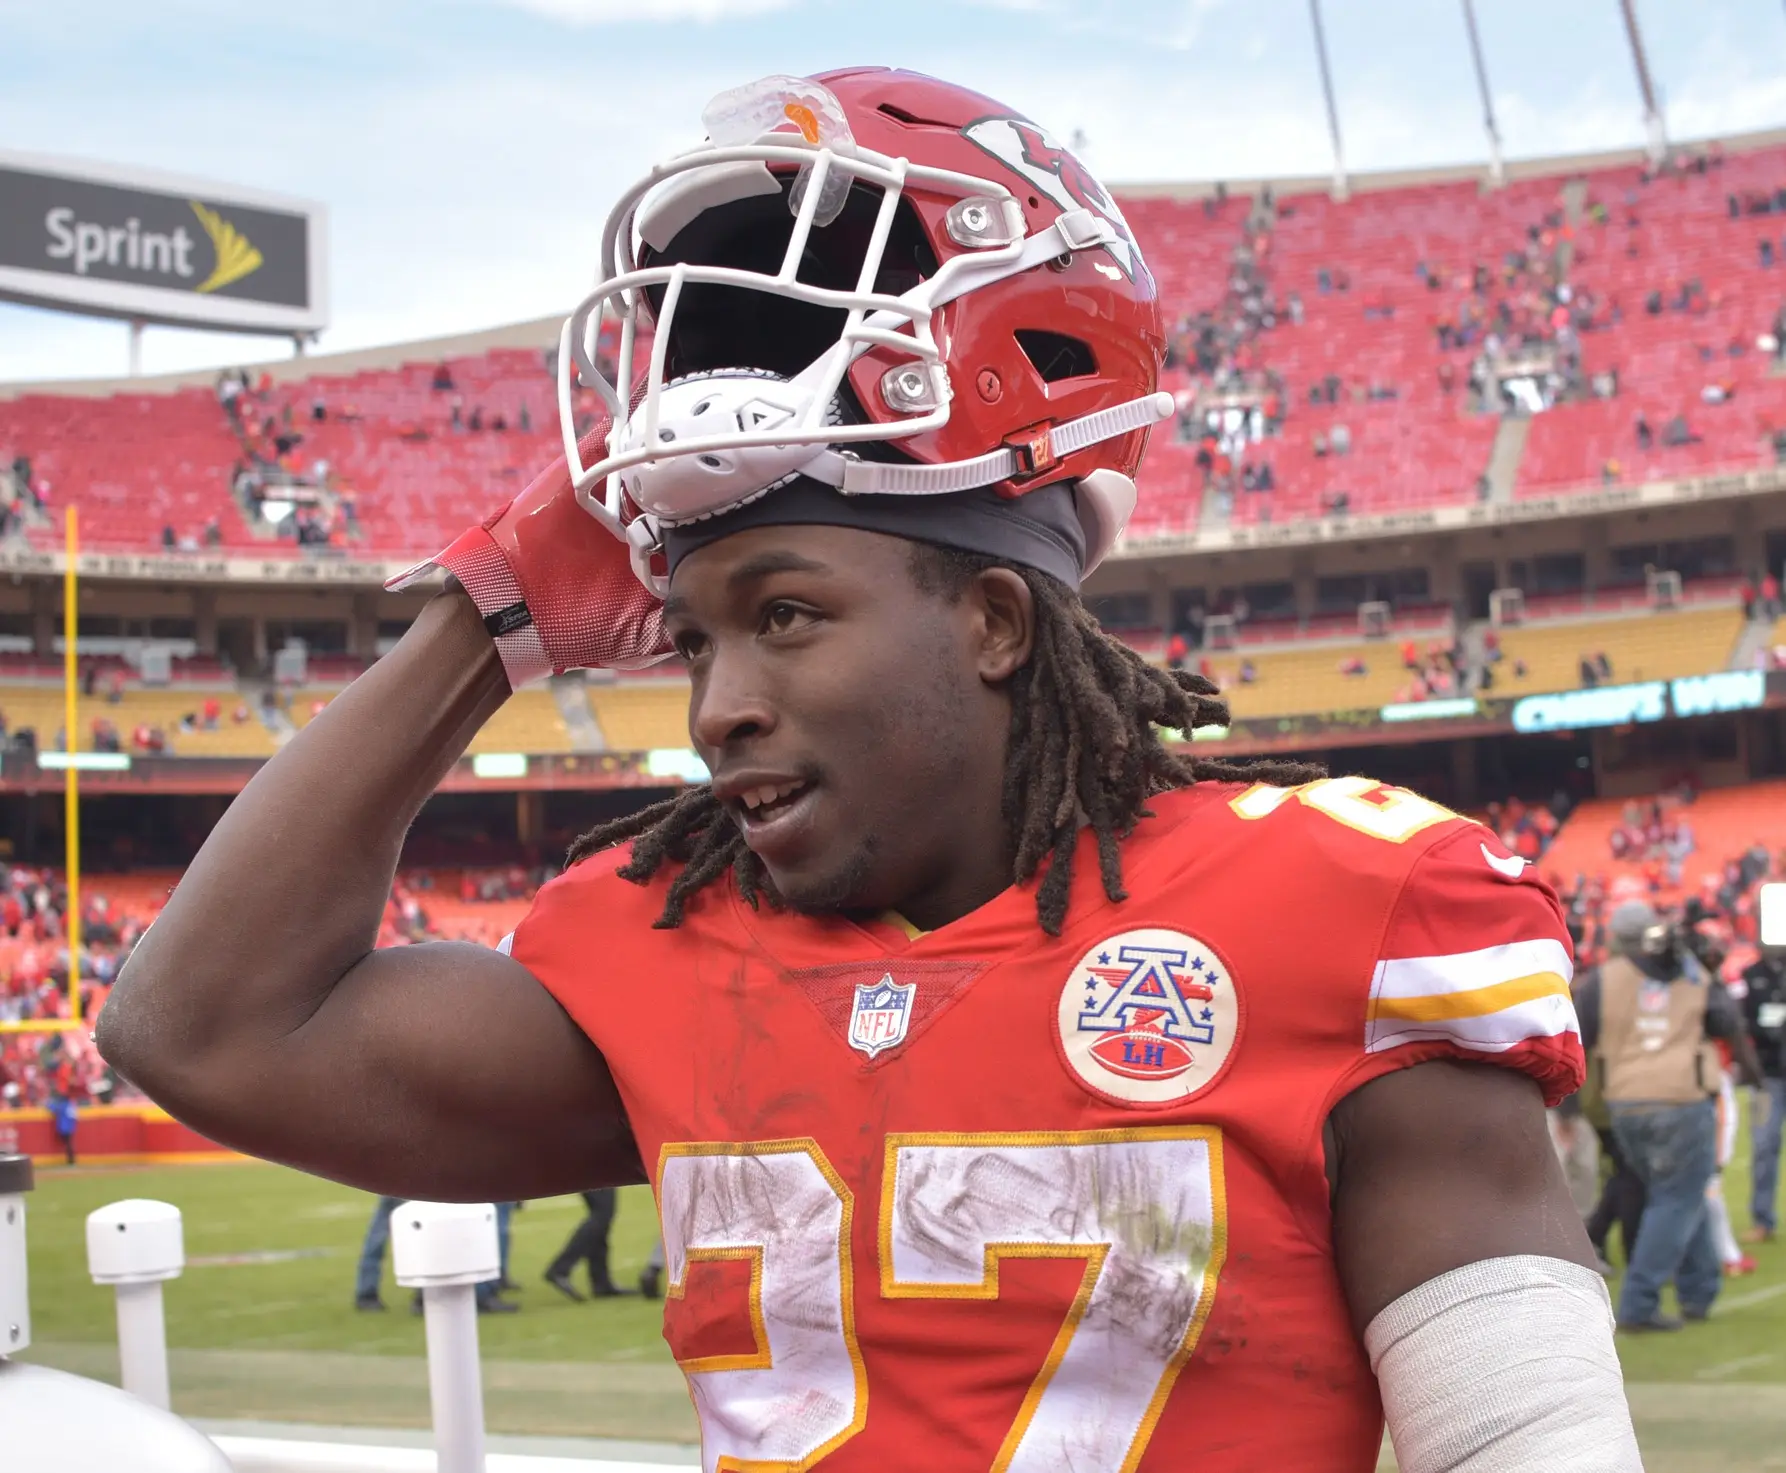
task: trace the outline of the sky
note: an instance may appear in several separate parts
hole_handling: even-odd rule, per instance
[[[759,76],[874,62],[932,72],[1002,99],[1064,137],[1083,134],[1085,162],[1107,183],[1324,173],[1333,167],[1306,0],[608,0],[312,0],[303,5],[247,5],[226,0],[0,0],[0,149],[144,166],[319,200],[330,208],[331,320],[318,351],[340,351],[565,312],[592,283],[601,222],[614,198],[658,159],[698,140],[700,109],[715,92]],[[1322,0],[1347,162],[1356,171],[1478,161],[1487,153],[1459,0]],[[1478,0],[1477,11],[1505,151],[1513,158],[1636,145],[1643,140],[1642,110],[1616,0]],[[1636,0],[1671,137],[1689,139],[1786,124],[1786,5],[1780,0]],[[0,304],[0,380],[122,375],[127,353],[124,325]],[[144,338],[144,370],[151,373],[289,355],[283,341],[151,328]]]

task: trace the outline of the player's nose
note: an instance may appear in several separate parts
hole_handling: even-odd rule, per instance
[[[690,696],[689,729],[692,744],[703,754],[721,752],[743,740],[772,733],[777,724],[776,710],[757,663],[742,652],[730,653],[722,649],[715,652]]]

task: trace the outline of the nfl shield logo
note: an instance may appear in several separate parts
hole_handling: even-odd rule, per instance
[[[908,1030],[915,983],[899,984],[888,973],[877,983],[856,985],[849,1029],[849,1045],[871,1057],[904,1041]]]

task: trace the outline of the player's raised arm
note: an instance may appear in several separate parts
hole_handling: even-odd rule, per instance
[[[354,683],[259,772],[220,821],[123,971],[99,1022],[98,1044],[108,1060],[173,1114],[221,1143],[386,1193],[433,1198],[521,1198],[641,1177],[635,1149],[609,1072],[593,1045],[525,968],[498,951],[458,942],[373,950],[406,829],[480,726],[524,679],[582,665],[640,663],[661,651],[660,608],[631,575],[624,548],[575,505],[561,461],[486,525],[469,531],[438,559],[465,583],[431,601],[397,647]]]

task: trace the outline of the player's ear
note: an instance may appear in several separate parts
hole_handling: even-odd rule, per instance
[[[1019,572],[998,566],[978,573],[970,594],[977,617],[978,663],[980,678],[988,684],[1001,684],[1029,661],[1035,637],[1035,611],[1032,593]]]

